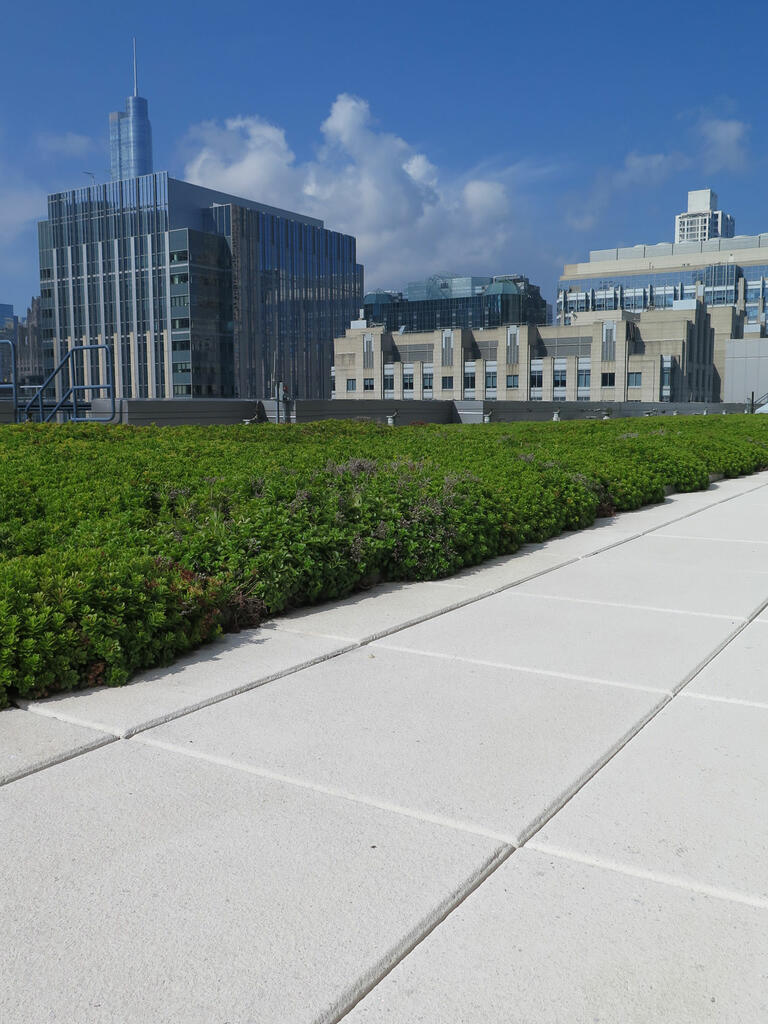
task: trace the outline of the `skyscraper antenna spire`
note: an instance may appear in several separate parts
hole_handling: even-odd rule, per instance
[[[134,91],[133,95],[138,97],[137,76],[136,46],[136,40],[133,36],[133,67],[134,87]]]

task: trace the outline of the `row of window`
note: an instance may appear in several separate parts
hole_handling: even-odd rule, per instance
[[[579,370],[578,375],[578,388],[587,388],[591,387],[591,370]],[[627,387],[642,387],[642,372],[635,371],[627,373]],[[553,376],[553,387],[558,388],[566,388],[566,370],[555,370]],[[530,373],[530,388],[543,388],[543,371],[535,370]],[[601,377],[601,387],[606,388],[615,387],[616,372],[602,372]],[[414,381],[413,374],[403,374],[403,391],[414,391]],[[519,388],[519,374],[511,374],[506,376],[506,387],[510,389]],[[486,376],[486,389],[495,389],[497,385],[497,372],[488,372]],[[464,390],[472,390],[476,386],[474,373],[466,373],[464,377]],[[384,391],[394,391],[394,375],[386,374],[383,380]],[[453,390],[453,376],[442,376],[441,381],[442,390]],[[423,374],[423,390],[433,390],[433,374]],[[363,378],[363,391],[375,391],[375,378]],[[346,391],[351,392],[356,391],[357,380],[349,378],[346,383]]]

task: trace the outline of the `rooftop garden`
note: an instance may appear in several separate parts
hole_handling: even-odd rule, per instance
[[[353,422],[274,426],[147,428],[89,425],[0,426],[0,707],[15,695],[35,697],[97,684],[120,685],[141,669],[164,664],[222,632],[247,628],[290,608],[341,597],[384,580],[424,580],[447,576],[463,567],[592,523],[596,518],[663,500],[667,489],[686,491],[707,488],[710,474],[741,475],[768,467],[768,416],[713,416],[533,424],[389,427]]]

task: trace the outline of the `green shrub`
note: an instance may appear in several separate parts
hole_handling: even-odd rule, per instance
[[[477,426],[420,425],[418,429],[394,429],[360,422],[329,422],[299,426],[137,428],[90,425],[0,427],[0,707],[13,693],[31,698],[93,684],[121,685],[136,671],[168,662],[219,633],[255,625],[266,615],[348,594],[382,580],[434,579],[565,530],[583,529],[599,516],[663,500],[667,487],[680,491],[706,488],[710,472],[734,476],[768,467],[768,417],[733,416]]]

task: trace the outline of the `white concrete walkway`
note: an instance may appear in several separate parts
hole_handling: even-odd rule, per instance
[[[250,633],[227,637],[169,669],[154,671],[122,689],[84,691],[0,713],[0,932],[3,956],[0,1017],[4,1024],[328,1024],[342,1020],[351,1024],[765,1024],[768,1010],[768,472],[621,516],[435,583],[382,587],[347,601],[291,614]]]

